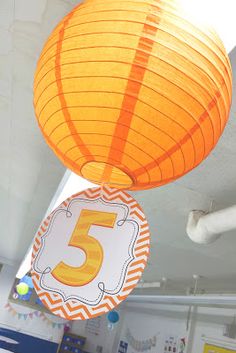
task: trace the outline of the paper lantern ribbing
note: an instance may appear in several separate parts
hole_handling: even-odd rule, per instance
[[[47,41],[38,63],[35,79],[34,97],[35,109],[39,125],[48,144],[64,164],[74,172],[96,183],[104,182],[116,188],[141,189],[159,186],[177,179],[197,166],[213,149],[222,133],[228,118],[231,101],[232,81],[229,59],[219,38],[213,31],[201,30],[186,20],[174,1],[160,0],[101,1],[93,0],[85,2],[78,6],[60,22]]]

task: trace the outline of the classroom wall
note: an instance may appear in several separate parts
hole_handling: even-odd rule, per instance
[[[124,318],[120,337],[120,341],[122,341],[128,345],[127,350],[124,349],[124,353],[148,352],[151,353],[166,353],[165,348],[170,346],[174,349],[172,351],[176,353],[181,339],[186,337],[187,308],[183,307],[156,306],[144,305],[130,305],[123,309]],[[118,352],[119,342],[117,347],[113,351]]]
[[[11,315],[5,307],[8,301],[9,294],[11,290],[15,277],[18,268],[8,265],[4,265],[0,273],[0,327],[16,331],[36,337],[57,343],[60,342],[64,332],[63,328],[59,329],[50,326],[40,318],[34,317],[31,319],[24,320],[23,318],[19,319]],[[106,316],[102,316],[100,322],[98,334],[87,327],[86,322],[78,321],[71,322],[72,327],[71,331],[76,334],[87,337],[86,349],[88,352],[95,353],[98,345],[103,347],[103,353],[111,353],[115,335],[118,325],[111,331],[107,328],[108,322]],[[17,312],[25,314],[32,312],[32,309],[22,306],[14,304],[11,304]],[[53,315],[47,315],[50,319],[57,323],[65,323],[65,321]]]
[[[236,309],[227,308],[197,308],[193,310],[188,321],[189,307],[185,306],[158,305],[138,304],[140,305],[124,304],[119,307],[120,316],[120,320],[111,332],[108,328],[108,322],[105,314],[99,320],[99,328],[94,330],[85,322],[72,322],[72,332],[87,338],[86,351],[92,353],[96,353],[98,346],[103,348],[102,353],[118,353],[120,341],[132,341],[133,347],[130,342],[126,353],[135,353],[140,352],[140,342],[151,340],[154,342],[156,336],[156,344],[146,351],[150,353],[166,353],[165,348],[167,340],[173,347],[177,347],[176,353],[180,353],[179,348],[180,339],[186,337],[187,345],[185,353],[203,353],[205,343],[208,342],[236,350],[236,340],[225,337],[224,334],[226,324],[230,324],[236,314]],[[0,327],[14,330],[40,338],[59,343],[63,334],[63,329],[53,328],[39,318],[20,320],[9,313],[5,307],[15,276],[17,269],[8,265],[4,265],[0,274]],[[22,313],[28,313],[32,310],[15,304],[14,308]],[[52,315],[51,319],[58,323],[64,321]]]
[[[196,308],[192,318],[190,330],[189,334],[189,338],[188,353],[201,353],[204,351],[204,347],[205,343],[209,342],[210,344],[231,349],[236,351],[236,339],[231,339],[224,336],[225,328],[225,324],[231,324],[236,314],[236,309],[228,308]]]
[[[14,318],[5,307],[8,301],[8,297],[12,287],[15,277],[17,270],[17,268],[8,265],[4,265],[0,273],[0,327],[14,330],[40,338],[48,340],[54,342],[58,343],[60,341],[63,334],[63,329],[53,328],[46,323],[42,319],[35,317],[31,319],[24,320],[23,318],[19,319],[15,316]],[[33,310],[20,305],[12,304],[15,310],[21,313],[27,314],[33,311]],[[53,320],[58,323],[65,322],[62,320],[54,316],[48,316]]]
[[[189,316],[189,306],[157,305],[143,305],[145,304],[133,305],[130,304],[123,308],[123,323],[121,331],[118,338],[116,337],[117,343],[112,352],[113,353],[119,352],[119,345],[120,341],[128,343],[127,349],[121,347],[120,352],[125,353],[147,352],[152,353],[159,353],[174,352],[178,353],[182,352],[181,347],[181,339],[186,338],[186,347],[184,353],[204,353],[204,344],[208,343],[236,350],[236,340],[225,337],[224,334],[226,324],[230,324],[233,320],[234,315],[236,315],[236,310],[223,308],[194,308]],[[152,340],[153,342],[156,336],[156,345],[150,348],[145,349],[145,342]]]
[[[120,336],[118,334],[120,331],[122,319],[118,324],[114,325],[112,330],[108,328],[108,321],[106,315],[102,315],[101,317],[84,322],[77,321],[73,322],[72,328],[72,332],[86,337],[86,341],[85,350],[90,353],[95,353],[99,352],[99,347],[102,347],[102,353],[112,353],[114,349],[113,348],[116,336]]]

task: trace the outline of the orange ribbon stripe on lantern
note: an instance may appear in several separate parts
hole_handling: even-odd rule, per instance
[[[46,43],[39,60],[35,76],[34,99],[35,109],[39,124],[46,141],[63,163],[74,172],[96,183],[107,183],[116,188],[143,189],[162,185],[180,177],[198,165],[213,149],[222,133],[229,115],[232,91],[232,80],[229,60],[221,41],[213,31],[198,28],[184,18],[177,2],[164,0],[128,0],[110,1],[87,0],[72,11],[54,30]]]

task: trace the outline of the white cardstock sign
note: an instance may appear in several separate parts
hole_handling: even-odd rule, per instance
[[[138,203],[127,193],[106,186],[86,190],[64,201],[41,225],[34,241],[32,261],[32,278],[37,294],[46,307],[55,314],[68,320],[84,320],[98,316],[111,310],[127,297],[134,288],[139,280],[146,265],[149,252],[150,241],[148,225],[144,215]]]

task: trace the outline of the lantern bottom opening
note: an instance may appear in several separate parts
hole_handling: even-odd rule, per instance
[[[107,184],[115,188],[120,189],[124,189],[129,188],[133,186],[133,181],[131,177],[125,172],[119,168],[108,163],[91,161],[86,163],[82,168],[81,171],[82,176],[92,182],[100,184]]]

